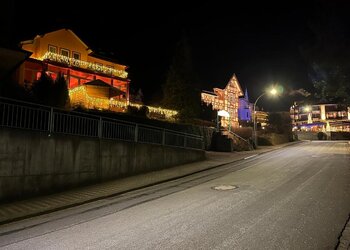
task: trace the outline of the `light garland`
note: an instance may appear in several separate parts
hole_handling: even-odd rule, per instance
[[[118,77],[127,79],[128,74],[127,72],[123,70],[119,70],[101,65],[94,63],[80,60],[61,55],[51,52],[46,52],[43,57],[39,58],[39,60],[49,60],[61,63],[64,63],[68,65],[72,65],[73,66],[91,70],[100,72],[106,74],[111,74]]]
[[[179,112],[175,110],[165,109],[160,107],[146,106],[148,109],[150,113],[154,113],[162,115],[166,116],[165,117],[165,118],[170,119],[174,118],[178,113]],[[140,109],[140,108],[145,105],[142,105],[134,103],[130,103],[129,105],[137,108]]]
[[[71,103],[73,106],[78,105],[80,105],[86,108],[90,109],[107,110],[110,108],[109,105],[109,99],[103,98],[98,98],[89,96],[86,91],[86,86],[80,86],[73,89],[69,90],[69,94]]]
[[[69,95],[72,106],[80,105],[88,109],[111,110],[114,108],[119,108],[126,112],[127,106],[126,100],[124,101],[113,99],[92,97],[88,95],[86,90],[86,86],[82,85],[84,86],[79,86],[69,90]],[[161,107],[146,106],[150,113],[158,114],[163,116],[167,119],[174,119],[178,112],[174,110],[159,108]],[[144,105],[133,103],[129,103],[129,105],[135,107],[139,109]]]

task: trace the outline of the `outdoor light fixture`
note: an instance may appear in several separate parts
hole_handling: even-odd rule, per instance
[[[309,112],[311,111],[311,107],[310,106],[306,106],[302,109],[304,109],[304,111]]]
[[[220,130],[219,121],[219,116],[220,116],[228,118],[230,117],[229,111],[228,113],[226,110],[219,110],[217,113],[217,132],[221,131]],[[230,122],[229,123],[230,125]]]
[[[218,112],[218,116],[222,116],[228,118],[230,116],[228,112],[225,110],[219,110]]]

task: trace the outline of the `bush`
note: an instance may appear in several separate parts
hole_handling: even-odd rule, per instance
[[[327,135],[323,132],[318,132],[317,135],[318,139],[321,140],[327,140]]]
[[[263,146],[270,146],[274,144],[270,143],[272,142],[266,138],[262,137],[258,137],[258,145]]]
[[[142,106],[139,108],[132,106],[129,105],[127,108],[127,114],[140,117],[144,117],[146,118],[148,116],[149,112],[149,110],[147,106]]]

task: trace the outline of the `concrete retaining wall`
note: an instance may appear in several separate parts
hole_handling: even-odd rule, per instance
[[[3,201],[50,193],[68,188],[90,183],[133,175],[154,170],[158,170],[204,159],[205,155],[204,151],[129,142],[106,140],[75,136],[55,135],[50,137],[45,133],[0,128],[0,201]]]

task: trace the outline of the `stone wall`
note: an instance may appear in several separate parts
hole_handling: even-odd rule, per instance
[[[1,128],[0,133],[0,201],[23,198],[37,195],[50,193],[68,188],[142,173],[171,167],[204,159],[206,153],[202,150],[196,150],[148,144],[108,140],[101,140],[93,138],[63,135],[54,135],[49,137],[47,133]]]

